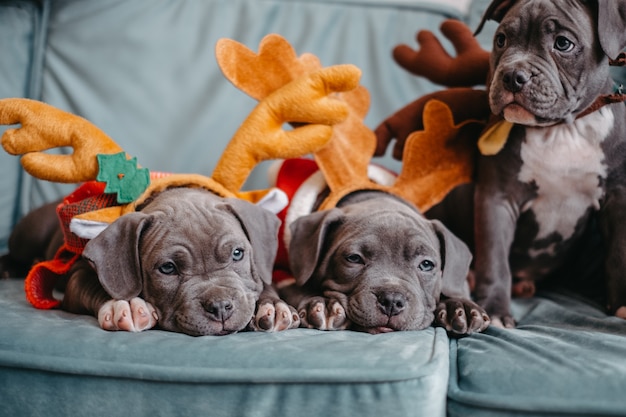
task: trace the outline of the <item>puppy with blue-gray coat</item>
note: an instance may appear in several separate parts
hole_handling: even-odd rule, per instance
[[[584,0],[495,0],[488,7],[478,32],[487,19],[499,22],[494,37],[487,89],[492,113],[513,124],[504,147],[497,154],[480,156],[474,194],[475,296],[491,317],[493,325],[515,327],[510,304],[513,279],[532,282],[539,281],[564,264],[584,238],[596,213],[604,240],[608,312],[626,319],[626,108],[623,103],[608,103],[604,98],[614,94],[614,83],[610,75],[608,61],[617,57],[626,45],[626,0]]]

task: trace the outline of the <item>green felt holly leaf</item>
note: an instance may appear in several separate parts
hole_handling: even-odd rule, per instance
[[[96,156],[99,164],[99,170],[96,180],[102,182],[106,182],[104,193],[117,193],[117,202],[121,204],[129,203],[137,199],[146,189],[150,182],[150,177],[148,169],[138,167],[136,158],[127,159],[125,152],[121,152],[116,154],[100,154]]]

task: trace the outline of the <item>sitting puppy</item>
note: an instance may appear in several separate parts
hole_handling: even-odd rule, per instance
[[[296,283],[282,288],[279,293],[289,303],[297,307],[304,326],[331,330],[348,328],[373,333],[423,329],[434,323],[445,328],[453,335],[464,335],[482,331],[489,325],[489,318],[478,305],[471,301],[467,279],[471,255],[466,245],[452,234],[439,222],[425,219],[414,206],[399,197],[378,190],[356,192],[348,195],[334,208],[299,217],[292,223],[289,250],[289,260]]]
[[[171,188],[149,199],[139,211],[122,216],[86,244],[82,257],[70,270],[60,308],[74,313],[95,315],[103,329],[112,330],[141,331],[157,326],[162,329],[194,335],[225,335],[249,328],[262,331],[276,331],[299,326],[299,320],[295,310],[279,299],[271,285],[271,270],[276,251],[279,222],[271,212],[237,198],[221,198],[202,188]],[[17,225],[11,237],[10,251],[23,263],[30,258],[53,255],[64,240],[57,220],[56,230],[49,233],[31,233],[42,225],[49,224],[56,204],[50,204],[30,213]]]
[[[491,3],[483,19],[498,20],[491,57],[491,72],[488,90],[490,110],[513,124],[503,149],[480,158],[475,193],[475,232],[476,299],[489,313],[494,323],[507,327],[514,327],[510,306],[512,280],[535,281],[543,278],[563,264],[579,243],[589,225],[592,213],[599,211],[600,224],[605,235],[609,311],[626,319],[626,218],[626,191],[624,175],[626,171],[626,109],[623,103],[603,105],[614,90],[607,59],[616,57],[626,45],[626,2],[610,0],[601,1],[547,0],[511,1],[496,0]]]

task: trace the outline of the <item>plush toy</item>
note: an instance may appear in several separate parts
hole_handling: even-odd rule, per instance
[[[35,177],[50,181],[68,183],[86,182],[59,205],[57,212],[64,222],[65,243],[53,260],[41,263],[32,268],[25,282],[27,298],[36,308],[54,308],[60,303],[51,295],[59,276],[65,274],[80,254],[87,239],[91,238],[117,218],[135,210],[152,195],[170,187],[203,187],[222,197],[237,197],[256,203],[271,204],[277,212],[287,203],[282,193],[261,190],[246,193],[240,189],[254,166],[263,160],[301,156],[319,150],[331,139],[332,125],[345,119],[348,113],[347,105],[331,96],[335,93],[352,90],[357,87],[361,70],[351,65],[340,65],[307,72],[291,78],[262,99],[246,119],[229,143],[210,177],[194,174],[158,174],[138,166],[136,158],[131,158],[106,134],[86,120],[37,101],[16,98],[0,100],[0,124],[7,125],[20,124],[18,128],[7,130],[2,137],[2,146],[9,154],[22,155],[21,162],[25,170]],[[71,155],[53,155],[42,151],[63,146],[74,148]],[[282,129],[285,123],[298,124],[293,130]],[[219,55],[223,58],[229,53],[221,49]]]

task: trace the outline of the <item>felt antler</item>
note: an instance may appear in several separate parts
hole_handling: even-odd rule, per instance
[[[387,148],[394,139],[393,157],[404,161],[404,166],[411,165],[417,171],[405,178],[402,173],[394,187],[399,192],[413,191],[412,201],[423,201],[423,211],[441,199],[455,186],[472,180],[474,161],[478,150],[476,144],[482,130],[490,123],[491,115],[486,90],[460,86],[483,84],[487,81],[489,66],[489,53],[481,48],[468,27],[459,21],[447,20],[441,25],[441,31],[453,44],[457,53],[457,57],[451,57],[431,32],[419,32],[417,37],[421,49],[416,51],[405,45],[394,48],[394,57],[399,64],[413,74],[425,77],[432,81],[452,88],[434,92],[421,97],[396,112],[385,120],[376,128],[377,148],[374,155],[383,156]],[[421,178],[422,186],[416,187],[414,178]],[[425,188],[429,197],[422,195],[421,187]],[[418,154],[429,155],[420,158]]]
[[[257,163],[266,159],[300,156],[314,151],[325,145],[331,137],[332,130],[329,126],[344,119],[348,112],[345,104],[328,96],[335,92],[350,90],[357,86],[360,72],[355,66],[346,65],[333,67],[307,74],[289,83],[263,99],[251,113],[232,139],[217,165],[212,178],[191,174],[175,174],[155,179],[147,188],[143,187],[129,204],[111,207],[81,215],[81,219],[109,223],[118,217],[133,210],[151,195],[172,186],[198,186],[206,188],[222,196],[237,197],[255,200],[263,196],[265,191],[249,193],[239,191],[248,175]],[[22,161],[28,172],[38,178],[61,182],[79,182],[97,179],[102,170],[98,160],[107,160],[101,156],[122,152],[121,148],[99,129],[84,119],[62,111],[44,103],[26,99],[2,99],[0,103],[0,124],[22,124],[20,128],[8,130],[3,136],[2,144],[8,152],[17,155],[24,154]],[[75,153],[69,156],[45,155],[41,151],[62,146],[71,146]],[[307,123],[289,132],[284,131],[282,127],[285,122]]]
[[[368,178],[368,167],[377,147],[376,135],[362,122],[369,108],[370,100],[368,90],[360,86],[354,90],[334,95],[348,106],[348,116],[343,122],[332,125],[333,135],[327,145],[312,153],[330,189],[329,195],[321,205],[320,209],[333,207],[345,196],[354,191],[378,189],[400,195],[415,203],[422,210],[426,210],[443,198],[447,192],[455,186],[470,179],[473,165],[464,163],[468,155],[473,155],[471,147],[475,144],[457,137],[459,131],[467,132],[482,128],[482,124],[473,120],[456,124],[448,107],[442,102],[429,103],[427,107],[428,121],[424,120],[424,131],[413,134],[404,149],[404,166],[396,182],[392,186],[375,183]],[[234,85],[255,98],[262,99],[284,84],[311,71],[319,66],[319,60],[310,54],[305,54],[298,58],[290,44],[279,35],[271,34],[261,41],[258,54],[233,41],[225,40],[218,43],[218,63],[225,75]],[[420,109],[425,109],[422,102]]]
[[[457,124],[449,107],[444,102],[434,99],[427,102],[424,107],[424,129],[410,134],[407,139],[403,156],[403,169],[391,188],[392,192],[416,203],[422,211],[426,211],[445,197],[452,189],[458,185],[472,181],[474,166],[473,159],[476,153],[476,138],[485,125],[479,121],[469,119]]]
[[[421,49],[415,50],[406,45],[399,45],[393,49],[393,57],[400,66],[417,76],[423,76],[435,83],[450,87],[458,87],[479,85],[485,83],[489,70],[489,52],[483,49],[474,37],[470,29],[462,22],[450,19],[443,22],[440,28],[443,35],[450,40],[456,50],[456,57],[449,56],[436,36],[431,31],[418,31],[416,38]]]
[[[55,182],[74,183],[95,179],[99,170],[96,154],[113,154],[122,152],[121,148],[107,135],[88,121],[78,116],[67,113],[41,102],[25,99],[9,99],[0,100],[0,125],[22,124],[19,128],[7,130],[2,137],[2,145],[7,152],[13,155],[23,155],[21,162],[25,170],[35,177]],[[42,151],[63,146],[71,146],[74,151],[72,155],[55,155],[43,153]]]
[[[219,39],[216,45],[216,59],[224,75],[238,88],[253,98],[260,101],[275,91],[304,74],[318,70],[322,67],[318,58],[311,54],[303,54],[299,58],[290,44],[282,36],[271,34],[263,38],[259,45],[259,52],[255,53],[242,44],[230,39]]]
[[[230,190],[239,190],[250,172],[258,162],[266,159],[299,157],[318,150],[327,144],[333,132],[331,126],[343,120],[349,115],[345,103],[328,96],[330,93],[352,90],[357,86],[361,71],[353,65],[340,65],[316,71],[297,78],[264,97],[232,139],[211,176]],[[282,125],[289,122],[297,124],[293,131],[282,130]]]
[[[369,109],[370,100],[368,91],[364,87],[360,86],[354,89],[334,95],[336,99],[341,100],[348,108],[348,116],[345,121],[333,125],[332,137],[326,146],[312,153],[325,177],[331,191],[329,198],[321,206],[332,206],[343,195],[354,189],[378,187],[367,178],[367,169],[376,146],[376,139],[372,131],[362,122]],[[320,67],[319,59],[311,54],[304,54],[298,57],[292,46],[279,35],[270,33],[260,42],[259,52],[255,53],[243,45],[231,40],[219,40],[218,45],[218,63],[224,74],[234,85],[254,98],[261,99],[286,83]]]

